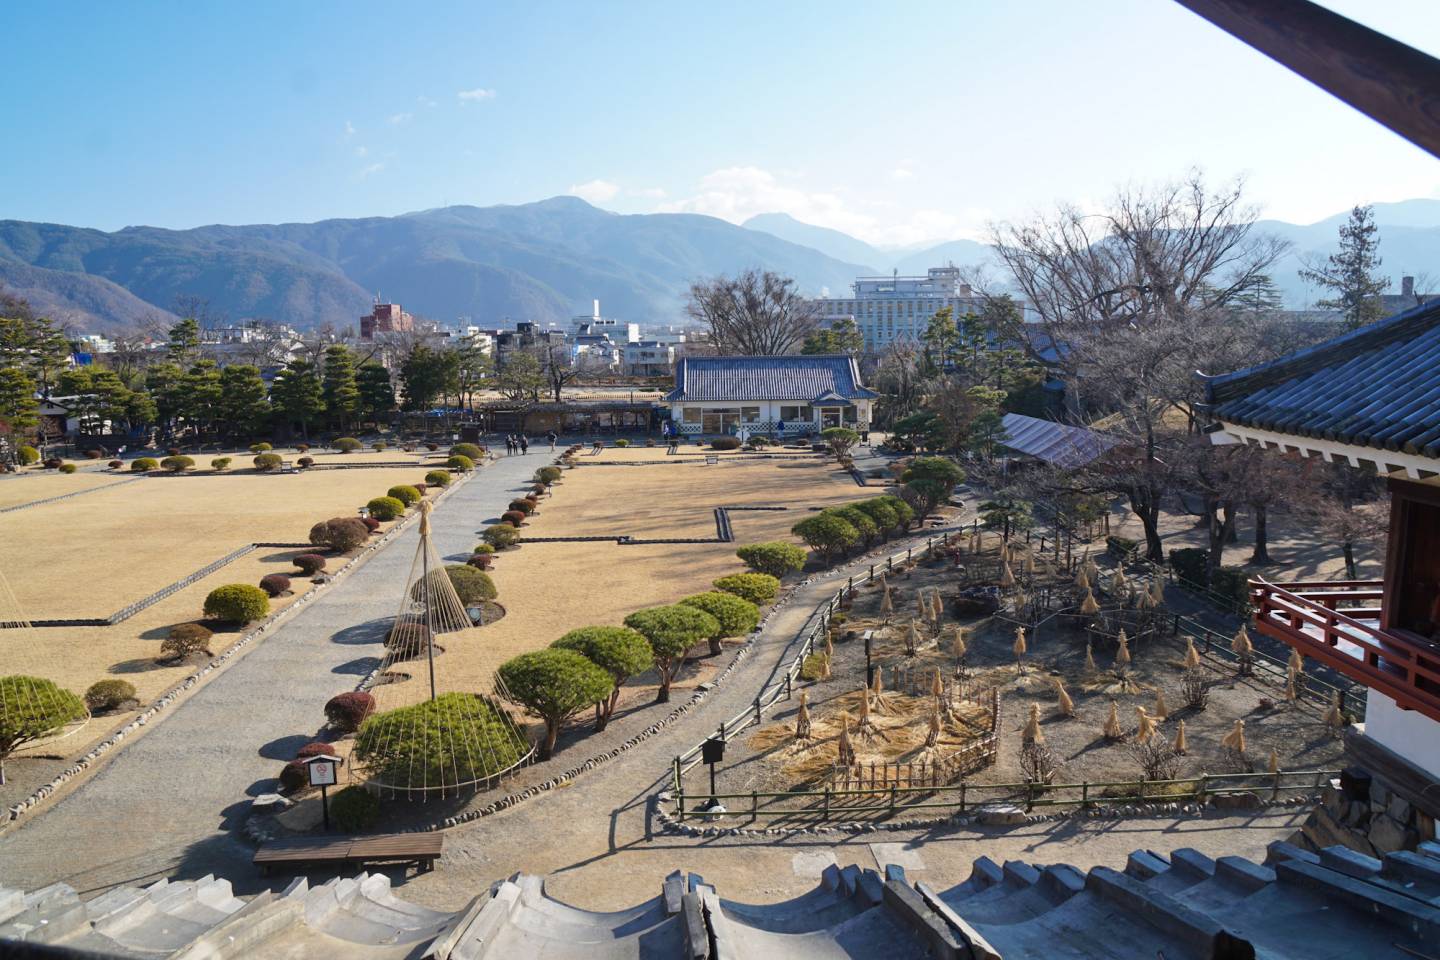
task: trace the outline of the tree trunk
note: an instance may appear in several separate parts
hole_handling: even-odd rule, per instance
[[[657,693],[656,703],[668,703],[670,699],[670,687],[672,678],[678,667],[672,667],[668,668],[657,664],[660,680],[660,684]]]
[[[1132,510],[1141,521],[1147,546],[1146,557],[1153,562],[1164,563],[1164,550],[1158,527],[1159,511],[1157,507],[1142,505],[1137,497],[1132,493],[1129,498]]]
[[[1354,552],[1354,546],[1353,541],[1347,540],[1342,545],[1348,580],[1359,580]]]
[[[539,760],[543,761],[551,758],[558,737],[559,727],[559,721],[547,719],[545,735],[540,748]]]
[[[595,708],[595,718],[594,729],[597,733],[603,731],[608,723],[609,715],[609,700],[596,701]]]
[[[1273,562],[1268,552],[1268,508],[1262,504],[1254,506],[1255,514],[1255,535],[1254,546],[1250,563],[1254,565],[1265,565]]]

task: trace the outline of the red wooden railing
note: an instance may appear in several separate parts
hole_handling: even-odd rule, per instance
[[[1279,585],[1252,579],[1250,589],[1257,630],[1299,649],[1301,653],[1324,663],[1348,677],[1395,700],[1403,708],[1417,710],[1440,723],[1440,646],[1414,637],[1379,629],[1379,606],[1340,607],[1342,603],[1364,603],[1383,599],[1383,587],[1380,581],[1319,581]],[[1341,642],[1359,649],[1355,654],[1341,647]]]

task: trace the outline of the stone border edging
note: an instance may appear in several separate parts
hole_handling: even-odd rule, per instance
[[[52,497],[11,506],[0,509],[0,514],[3,514],[56,502],[100,491],[144,479],[144,475],[121,479],[116,482]]]
[[[746,827],[693,826],[688,822],[680,823],[665,807],[674,797],[668,790],[650,797],[662,832],[670,835],[703,838],[726,836],[745,837],[784,837],[871,833],[931,829],[947,826],[985,825],[981,805],[976,805],[975,812],[938,817],[905,819],[890,821],[832,821],[814,826],[751,828]],[[1009,824],[990,824],[1015,826],[1068,820],[1099,819],[1115,820],[1148,818],[1163,814],[1181,814],[1194,819],[1202,819],[1210,812],[1228,813],[1225,808],[1203,803],[1154,802],[1083,808],[1048,814],[1023,813],[1023,821]],[[1322,799],[1317,795],[1301,795],[1273,801],[1261,800],[1256,804],[1235,808],[1236,812],[1314,805]],[[704,818],[704,812],[696,812],[695,818]],[[744,816],[738,812],[726,816]]]
[[[272,614],[200,669],[169,688],[152,702],[149,707],[119,729],[93,746],[89,751],[23,800],[8,807],[8,820],[0,820],[0,834],[22,817],[123,743],[127,736],[141,732],[155,717],[182,700],[182,696],[241,652],[246,647],[315,598],[320,591],[357,568],[360,564],[416,523],[421,515],[418,511],[395,525],[380,538],[370,543],[323,583],[315,585],[284,608]],[[437,502],[476,474],[471,471],[444,489],[432,502]]]

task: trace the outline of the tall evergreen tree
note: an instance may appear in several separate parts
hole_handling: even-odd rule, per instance
[[[272,390],[272,402],[275,408],[286,417],[301,424],[302,436],[308,441],[308,425],[324,411],[323,386],[313,363],[299,358],[289,362],[277,377]]]
[[[222,432],[232,436],[252,436],[261,430],[268,420],[271,412],[265,384],[257,367],[246,364],[238,364],[225,367],[221,373],[220,419]]]
[[[35,383],[24,370],[18,367],[0,367],[0,430],[7,429],[17,435],[26,434],[38,424],[37,410],[39,405],[35,395]]]
[[[359,395],[358,403],[362,416],[378,425],[389,417],[395,407],[395,391],[389,372],[381,363],[371,361],[361,364],[356,375],[356,382]]]
[[[168,330],[167,360],[184,368],[187,364],[193,364],[200,356],[200,327],[198,321],[191,316],[181,320]]]
[[[212,432],[221,418],[222,387],[220,370],[214,360],[199,360],[187,371],[182,379],[183,399],[181,409],[182,416],[191,423],[199,433]]]
[[[1379,320],[1383,314],[1381,295],[1389,285],[1388,279],[1376,273],[1382,262],[1378,254],[1379,240],[1371,206],[1357,206],[1352,209],[1350,218],[1339,227],[1339,250],[1328,257],[1326,263],[1310,262],[1299,273],[1300,277],[1331,292],[1333,296],[1316,301],[1317,308],[1339,310],[1347,330],[1354,330]]]
[[[326,349],[323,379],[323,394],[326,410],[343,433],[358,408],[360,397],[356,376],[355,358],[349,348],[342,344],[333,344]]]
[[[436,400],[455,387],[459,368],[458,357],[451,351],[436,349],[423,344],[416,344],[402,361],[399,372],[403,400],[402,409],[409,411],[418,411],[430,408]]]

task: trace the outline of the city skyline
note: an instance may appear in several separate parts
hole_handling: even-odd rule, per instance
[[[0,122],[25,149],[0,157],[0,181],[12,185],[0,217],[113,229],[142,224],[169,227],[392,215],[450,204],[520,203],[567,193],[620,213],[695,212],[740,222],[757,213],[779,212],[889,247],[984,235],[986,222],[1023,217],[1062,200],[1097,207],[1118,184],[1171,179],[1198,165],[1215,181],[1243,175],[1262,216],[1308,224],[1357,203],[1440,196],[1432,160],[1419,150],[1175,4],[1117,0],[1086,11],[1051,2],[1012,11],[915,3],[884,19],[855,4],[676,12],[658,4],[599,10],[557,4],[523,12],[437,6],[422,21],[364,4],[343,21],[326,8],[199,9],[159,3],[141,9],[16,7],[0,15],[15,44],[14,76],[45,79],[0,105]],[[1425,51],[1440,50],[1440,23],[1419,2],[1334,0],[1328,6]]]

